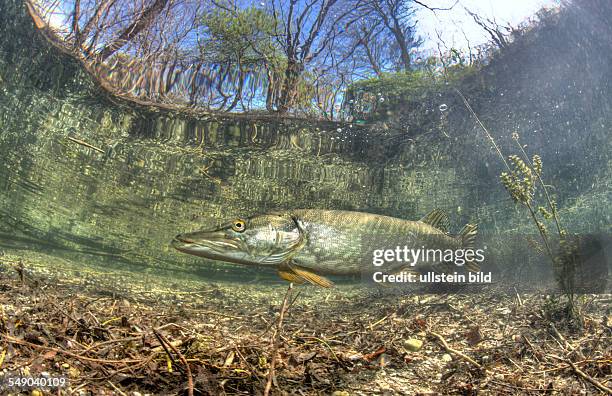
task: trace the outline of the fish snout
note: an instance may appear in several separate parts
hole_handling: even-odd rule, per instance
[[[231,262],[244,263],[251,263],[245,259],[246,252],[244,243],[238,239],[229,237],[223,230],[217,230],[215,231],[199,231],[188,233],[179,234],[175,236],[171,243],[172,247],[181,252],[211,259]]]
[[[196,242],[189,238],[188,237],[186,234],[179,234],[175,236],[173,242],[191,243],[195,243]]]
[[[205,249],[211,249],[216,251],[231,250],[240,250],[242,247],[241,241],[228,237],[224,231],[220,230],[216,230],[214,231],[201,231],[179,234],[174,237],[172,244],[175,248],[188,249],[196,249],[200,250]]]

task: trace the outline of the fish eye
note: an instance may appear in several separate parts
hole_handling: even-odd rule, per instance
[[[231,226],[233,231],[238,232],[242,232],[246,229],[246,225],[244,220],[240,219],[237,219],[233,221]]]

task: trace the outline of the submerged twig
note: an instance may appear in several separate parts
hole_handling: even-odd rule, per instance
[[[271,362],[266,385],[264,391],[263,395],[268,396],[271,389],[272,384],[274,376],[276,362],[278,351],[280,344],[280,336],[282,329],[284,316],[287,310],[289,298],[293,287],[293,283],[290,283],[286,293],[284,297],[280,312],[278,321],[277,325],[277,329],[273,337],[273,345]]]
[[[596,387],[601,390],[607,393],[612,395],[612,389],[607,387],[601,383],[585,373],[581,370],[572,362],[568,359],[567,362],[572,368],[575,373],[585,380],[589,382]]]
[[[167,344],[179,358],[179,359],[185,367],[186,374],[188,378],[188,396],[194,396],[194,388],[193,379],[191,371],[189,364],[181,352],[160,333],[156,330],[152,330],[162,345]],[[165,347],[164,348],[171,358],[172,358]]]
[[[88,148],[92,149],[101,153],[105,153],[105,151],[84,141],[68,136],[67,138],[73,142]]]
[[[122,396],[127,396],[124,392],[115,385],[114,385],[110,380],[106,382],[117,392]]]
[[[449,346],[447,342],[442,335],[432,331],[427,332],[435,337],[440,343],[446,351],[455,355],[468,362],[476,367],[485,373],[487,372],[484,367],[480,364],[470,357],[459,351]]]
[[[165,344],[169,344],[169,342],[161,337],[161,334],[157,331],[153,331],[154,334],[158,340],[161,346],[166,353],[172,364],[177,365],[175,360],[174,359],[174,358],[168,349],[167,345]]]
[[[608,394],[612,395],[612,389],[604,385],[592,377],[587,374],[579,368],[577,367],[575,363],[568,359],[563,358],[552,355],[549,355],[552,357],[562,361],[568,364],[576,374],[600,390]]]
[[[117,364],[126,364],[141,363],[144,359],[130,359],[116,360],[102,359],[92,358],[80,355],[63,349],[40,345],[26,341],[18,339],[7,334],[1,334],[2,338],[4,338],[8,343],[28,346],[37,349],[41,349],[58,353],[70,356],[75,358],[79,360],[98,363]]]

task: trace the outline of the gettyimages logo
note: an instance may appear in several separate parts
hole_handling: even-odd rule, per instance
[[[379,249],[373,251],[372,265],[380,267],[386,263],[402,263],[413,266],[420,262],[434,263],[445,262],[452,262],[458,266],[462,266],[469,262],[475,262],[480,263],[484,261],[484,249],[428,249],[424,247],[416,249],[409,248],[408,246],[402,247],[398,246],[394,249]]]
[[[375,269],[372,275],[372,280],[377,283],[491,283],[491,273],[480,272],[480,264],[485,260],[484,249],[431,249],[423,247],[414,249],[407,246],[398,246],[393,249],[377,249],[372,252],[372,264]],[[464,267],[469,271],[460,273],[456,271]]]

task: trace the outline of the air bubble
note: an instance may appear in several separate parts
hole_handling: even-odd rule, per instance
[[[448,108],[449,107],[445,104],[442,104],[439,106],[439,110],[442,112],[446,111]]]
[[[385,101],[384,97],[380,97],[379,99],[379,103],[380,101],[381,103]]]

